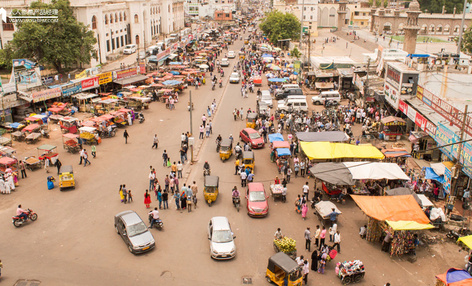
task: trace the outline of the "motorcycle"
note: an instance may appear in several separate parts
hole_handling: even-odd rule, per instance
[[[239,213],[240,203],[240,197],[233,197],[233,204],[234,206],[237,210]]]
[[[144,122],[145,120],[145,118],[143,114],[141,113],[139,113],[138,116],[139,122],[140,124]]]
[[[42,137],[45,138],[50,138],[49,131],[45,130],[42,129],[41,132]]]
[[[158,230],[162,230],[163,228],[163,223],[161,219],[159,218],[153,225],[154,228],[155,226]],[[149,214],[148,219],[149,217],[149,223],[151,223],[153,218],[152,214]]]
[[[211,174],[211,170],[209,169],[205,169],[204,168],[203,173],[204,178],[205,176],[209,176]]]
[[[219,84],[219,88],[222,88],[222,82],[220,80]]]
[[[100,132],[100,137],[103,138],[110,138],[115,136],[116,134],[116,129],[117,129],[116,125],[112,125],[111,127],[111,131],[110,132],[107,130]]]
[[[238,149],[240,150],[235,150],[236,159],[241,159],[242,157],[242,149]]]
[[[215,90],[215,83],[213,83],[212,86],[212,90]]]
[[[38,217],[38,215],[30,209],[27,209],[26,215],[27,213],[27,217],[26,219],[22,217],[18,216],[13,216],[12,219],[13,220],[12,222],[15,227],[19,227],[28,221],[29,218],[32,221],[36,221]]]

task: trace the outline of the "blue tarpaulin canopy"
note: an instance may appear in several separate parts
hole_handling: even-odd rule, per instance
[[[267,81],[272,82],[285,82],[288,81],[284,78],[271,78]]]
[[[273,57],[273,55],[271,54],[263,54],[262,57]]]
[[[427,58],[431,56],[428,54],[410,54],[406,57],[414,58],[412,57],[421,58]]]
[[[454,268],[450,268],[446,273],[442,274],[436,276],[437,279],[444,283],[444,285],[454,285],[461,286],[472,285],[472,277],[466,270]]]
[[[177,85],[181,83],[181,81],[173,80],[169,80],[162,82],[162,84],[168,86]]]
[[[291,155],[290,149],[288,148],[278,148],[277,150],[276,148],[277,155],[280,156]]]
[[[170,71],[171,74],[175,75],[179,75],[180,73],[177,71]]]
[[[184,63],[180,62],[170,62],[169,65],[181,65]]]
[[[268,134],[269,140],[271,143],[277,141],[284,141],[283,135],[279,133]]]
[[[430,179],[435,180],[442,184],[446,183],[443,175],[440,176],[436,174],[434,170],[430,167],[424,167],[423,169],[425,173],[425,179]]]

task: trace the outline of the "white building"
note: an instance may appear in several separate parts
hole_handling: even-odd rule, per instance
[[[125,45],[130,44],[136,44],[140,50],[144,50],[148,46],[152,45],[160,34],[169,34],[184,28],[184,15],[183,0],[109,0],[105,1],[101,0],[70,0],[77,19],[94,31],[97,41],[95,48],[97,50],[98,60],[92,59],[91,66],[95,66],[100,63],[104,63],[117,57],[120,53]],[[7,12],[8,16],[13,9],[25,9],[31,5],[32,0],[12,0],[10,1],[2,1],[1,5]],[[0,26],[0,37],[2,46],[13,39],[13,34],[17,28],[12,24],[8,23],[8,18],[7,22]],[[51,0],[43,0],[44,4]]]
[[[304,28],[305,26],[313,38],[319,35],[317,30],[318,24],[318,6],[319,0],[298,0],[294,1],[274,0],[273,8],[278,10],[284,13],[291,13],[295,15],[300,21],[303,25]],[[303,14],[302,11],[302,6],[303,8]]]
[[[200,0],[187,0],[185,3],[185,14],[191,16],[196,17],[203,18],[207,17],[214,18],[215,11],[221,11],[231,13],[236,10],[236,0],[208,0],[204,1]]]

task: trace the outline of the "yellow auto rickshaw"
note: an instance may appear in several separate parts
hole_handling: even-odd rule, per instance
[[[67,188],[70,188],[75,189],[75,181],[74,176],[73,169],[71,165],[64,165],[60,167],[59,178],[59,186],[61,191]]]
[[[224,139],[222,139],[220,144],[219,151],[219,155],[222,161],[228,160],[232,155],[233,154],[232,145],[232,140],[228,138]]]
[[[254,152],[252,151],[243,151],[242,154],[243,159],[242,160],[243,167],[244,169],[249,168],[253,174],[255,170],[255,159]]]
[[[268,265],[266,272],[266,276],[268,283],[272,282],[277,285],[282,286],[293,286],[302,285],[303,276],[302,275],[302,268],[291,258],[286,254],[282,252],[279,252],[269,258]]]
[[[239,51],[239,58],[240,60],[244,60],[245,58],[245,53],[243,51]]]
[[[208,175],[204,177],[204,189],[203,191],[205,200],[209,205],[211,207],[212,202],[216,201],[219,191],[218,186],[219,188],[219,176],[214,176]]]
[[[246,119],[246,128],[251,128],[255,129],[256,128],[256,124],[257,118],[258,118],[257,113],[251,112],[253,113],[248,113]]]

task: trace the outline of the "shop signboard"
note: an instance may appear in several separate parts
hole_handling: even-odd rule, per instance
[[[62,86],[62,95],[65,97],[70,96],[74,94],[78,93],[82,91],[82,83],[80,82],[73,82],[75,83],[67,84]]]
[[[0,84],[1,88],[3,92],[3,94],[15,93],[16,91],[16,84],[14,83],[6,83],[4,84]]]
[[[44,101],[49,99],[54,98],[61,96],[61,88],[59,87],[55,87],[57,88],[48,89],[35,92],[32,93],[33,102],[35,103],[37,102]]]
[[[450,169],[446,167],[445,170],[444,176],[445,182],[443,185],[443,188],[446,193],[449,194],[451,190],[451,185],[452,173]]]
[[[112,72],[105,72],[107,73],[102,73],[98,75],[99,79],[99,84],[102,85],[108,83],[112,81]]]
[[[468,142],[464,142],[462,148],[461,160],[461,164],[463,165],[462,171],[468,176],[472,178],[472,144],[471,144]]]
[[[435,125],[429,121],[426,122],[426,127],[424,131],[426,131],[430,137],[435,138],[436,133],[437,129],[436,125]]]
[[[139,67],[134,67],[130,68],[116,71],[113,72],[114,75],[113,78],[117,80],[131,77],[135,76],[139,74]]]
[[[402,100],[400,98],[399,103],[399,110],[403,112],[403,113],[407,115],[408,113],[408,104]]]
[[[448,127],[441,123],[439,123],[437,129],[436,134],[434,139],[438,144],[438,146],[446,145],[455,143],[459,141],[460,137],[448,128]],[[454,160],[457,158],[458,144],[453,144],[455,145],[452,145],[441,148],[441,150],[449,159]]]
[[[384,90],[385,96],[386,101],[396,109],[398,109],[399,97],[398,90],[394,87],[388,82],[385,82],[385,86]]]
[[[84,78],[81,82],[83,91],[88,90],[94,88],[98,88],[99,86],[99,77],[97,76],[93,77],[92,77],[85,79]]]
[[[416,125],[418,126],[423,130],[425,130],[426,126],[426,122],[427,122],[426,118],[419,113],[417,111],[415,115],[415,120],[414,120]]]

